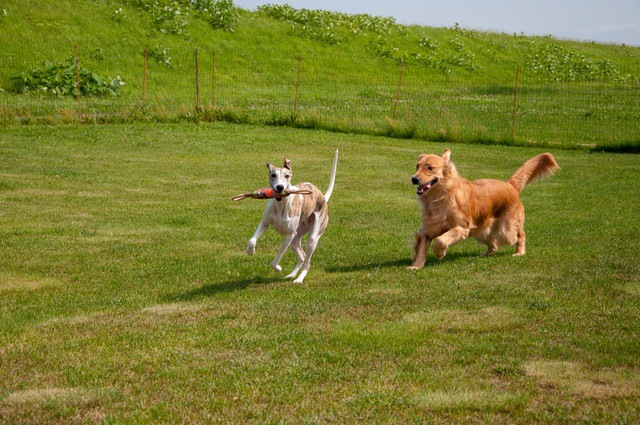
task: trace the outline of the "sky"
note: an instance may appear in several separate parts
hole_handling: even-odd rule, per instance
[[[288,4],[297,9],[317,9],[355,14],[361,13],[384,17],[394,17],[399,24],[439,27],[452,27],[457,23],[463,28],[483,31],[530,35],[550,35],[556,38],[640,46],[640,0],[438,0],[255,0],[234,0],[234,4],[244,9],[255,10],[258,6],[268,4]]]

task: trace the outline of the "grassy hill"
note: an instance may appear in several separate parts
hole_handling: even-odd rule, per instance
[[[460,27],[436,28],[397,25],[392,19],[292,9],[286,6],[264,6],[253,12],[235,8],[231,2],[209,1],[92,0],[43,2],[28,0],[6,2],[0,21],[0,43],[4,53],[0,61],[0,104],[4,123],[69,121],[77,119],[73,62],[76,45],[81,68],[100,77],[98,81],[118,92],[118,96],[84,96],[81,113],[85,120],[110,121],[125,119],[215,119],[272,124],[293,124],[308,127],[440,140],[533,145],[619,147],[640,144],[640,90],[639,47],[611,45],[472,31]],[[45,86],[54,70],[42,66],[43,61],[69,68],[67,97],[51,95],[52,88],[31,90],[28,94],[13,94],[25,89],[12,78],[21,73],[33,77],[37,68]],[[194,51],[199,52],[199,101],[196,105]],[[519,83],[515,129],[513,119],[516,69]]]

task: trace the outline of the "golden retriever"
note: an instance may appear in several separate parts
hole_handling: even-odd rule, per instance
[[[416,172],[412,177],[412,183],[417,186],[417,193],[421,210],[422,224],[415,236],[414,257],[410,269],[418,269],[424,266],[428,249],[432,244],[434,255],[439,259],[444,257],[449,246],[470,237],[487,246],[485,256],[493,255],[503,245],[516,245],[515,257],[525,255],[524,208],[520,200],[519,194],[529,182],[551,175],[560,168],[551,153],[544,153],[536,156],[525,163],[506,181],[491,179],[483,179],[470,181],[460,176],[450,158],[451,151],[445,150],[442,155],[424,154],[419,156]]]

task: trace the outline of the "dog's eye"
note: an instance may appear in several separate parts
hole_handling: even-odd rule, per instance
[[[272,173],[270,177],[272,178],[276,178],[277,177],[275,173],[273,173],[273,175]]]
[[[434,167],[433,166],[429,166],[426,168],[430,171],[433,171]]]
[[[285,175],[285,178],[288,179],[290,178],[290,175]]]

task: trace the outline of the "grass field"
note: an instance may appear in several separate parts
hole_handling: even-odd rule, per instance
[[[0,423],[345,423],[638,423],[640,419],[640,223],[638,219],[639,156],[552,150],[562,169],[556,176],[527,187],[522,195],[527,213],[528,255],[512,259],[512,249],[503,249],[493,258],[479,258],[484,249],[471,240],[455,245],[441,262],[430,256],[424,270],[408,271],[412,235],[419,225],[418,208],[410,180],[418,153],[450,150],[461,174],[468,178],[506,178],[539,149],[439,143],[293,129],[217,123],[211,124],[9,127],[0,136]],[[312,181],[324,190],[328,183],[333,150],[340,149],[336,188],[330,204],[330,224],[316,251],[310,273],[300,286],[277,275],[268,265],[282,239],[270,230],[259,242],[254,258],[243,253],[265,205],[261,200],[230,201],[231,196],[266,185],[266,162],[279,163],[286,154],[293,160],[294,181]],[[282,261],[285,272],[295,264],[290,252]]]

